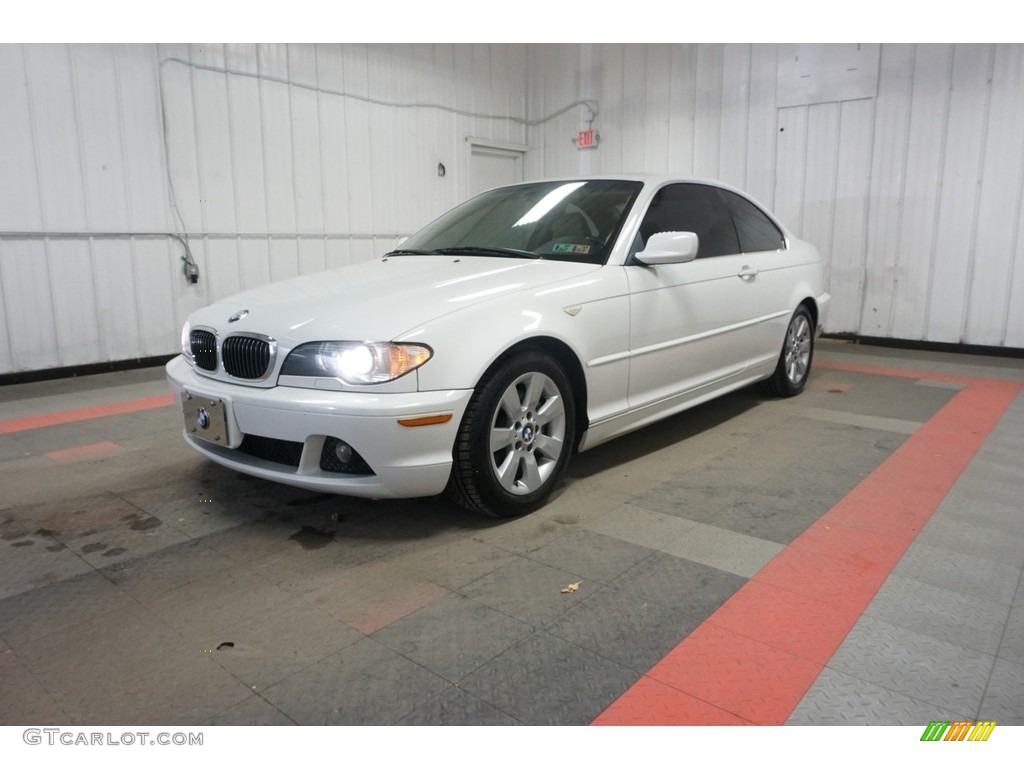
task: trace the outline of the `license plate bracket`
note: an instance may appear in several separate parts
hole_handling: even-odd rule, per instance
[[[225,446],[229,445],[225,402],[218,398],[200,396],[187,392],[182,392],[182,404],[185,430],[191,436],[217,444]]]

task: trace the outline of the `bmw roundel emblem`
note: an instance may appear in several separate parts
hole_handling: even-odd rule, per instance
[[[244,309],[235,313],[228,318],[228,322],[231,323],[235,322],[243,318],[249,314],[249,309]]]
[[[208,429],[210,424],[210,416],[205,407],[199,407],[196,413],[196,422],[199,427],[204,430]]]

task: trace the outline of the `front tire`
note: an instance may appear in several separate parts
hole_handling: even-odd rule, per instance
[[[806,305],[800,305],[791,318],[777,365],[772,377],[763,382],[762,387],[767,393],[782,397],[793,397],[803,390],[810,373],[813,358],[815,329],[813,319]]]
[[[514,517],[534,510],[545,502],[559,482],[575,444],[575,402],[568,377],[556,362],[539,351],[525,351],[493,367],[481,380],[468,407],[456,438],[451,488],[457,501],[472,510],[492,517]]]

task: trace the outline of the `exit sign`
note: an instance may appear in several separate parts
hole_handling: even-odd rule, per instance
[[[575,140],[578,149],[594,148],[598,145],[599,135],[596,130],[592,129],[579,131]]]

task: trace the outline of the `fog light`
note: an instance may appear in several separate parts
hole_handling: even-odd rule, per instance
[[[319,466],[322,471],[350,475],[368,476],[375,474],[360,454],[353,446],[335,437],[326,437],[321,452]]]
[[[335,455],[340,463],[347,464],[352,460],[354,451],[351,446],[343,441],[338,440],[335,445],[334,450]]]

